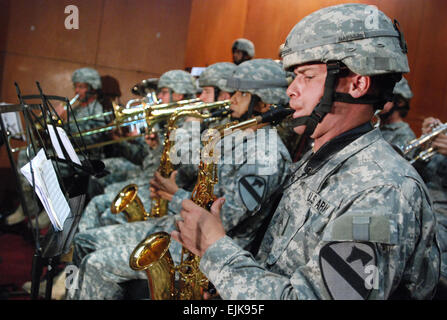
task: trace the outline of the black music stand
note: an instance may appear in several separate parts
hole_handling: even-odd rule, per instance
[[[98,165],[94,165],[82,150],[86,149],[81,135],[82,148],[76,147],[85,156],[81,166],[71,161],[57,130],[54,130],[65,159],[58,158],[52,144],[46,140],[44,136],[49,137],[47,122],[48,120],[55,128],[57,123],[63,123],[51,104],[50,100],[63,101],[67,106],[67,113],[72,113],[70,102],[66,97],[44,95],[38,82],[36,82],[39,91],[38,95],[21,96],[19,85],[15,83],[20,104],[0,106],[0,114],[8,112],[23,112],[27,137],[27,150],[33,149],[34,154],[37,154],[37,140],[48,158],[52,160],[62,191],[69,202],[70,213],[64,223],[63,230],[58,231],[51,227],[43,239],[40,239],[39,227],[36,219],[34,234],[35,249],[32,265],[32,272],[31,299],[38,299],[40,280],[44,266],[47,266],[45,299],[51,299],[51,293],[55,267],[59,262],[60,256],[69,252],[85,203],[88,178],[92,175],[98,175]],[[31,217],[25,201],[19,177],[8,139],[6,129],[2,118],[0,116],[1,134],[6,146],[11,166],[14,172],[19,190],[20,201],[30,224]],[[62,177],[59,164],[63,164],[68,171],[69,180]],[[27,104],[25,100],[32,100],[40,99],[42,104]],[[41,110],[41,118],[37,117],[30,110]],[[76,181],[68,190],[66,181]],[[31,174],[33,178],[33,188],[35,191],[34,174],[31,165]],[[36,128],[36,122],[42,128],[40,133]],[[34,191],[34,198],[37,202],[36,194]],[[67,134],[72,138],[70,130]],[[31,157],[27,153],[29,162]],[[76,120],[73,114],[74,122]]]

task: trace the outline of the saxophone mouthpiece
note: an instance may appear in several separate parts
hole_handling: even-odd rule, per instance
[[[291,115],[294,111],[293,109],[284,107],[278,107],[276,108],[271,110],[267,112],[262,114],[260,117],[262,118],[261,122],[264,123],[271,123],[274,125],[276,125],[284,120],[287,116]]]

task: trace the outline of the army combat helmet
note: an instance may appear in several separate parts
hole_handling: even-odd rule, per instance
[[[235,92],[234,88],[231,88],[226,85],[227,78],[231,76],[237,65],[229,62],[219,62],[221,63],[216,63],[209,66],[200,74],[199,81],[199,87],[214,87],[214,99],[216,100],[219,95],[220,91],[225,91],[231,93]]]
[[[235,64],[228,62],[219,62],[221,63],[216,63],[209,66],[200,74],[199,81],[199,86],[202,87],[209,86],[218,87],[221,91],[234,92],[234,89],[226,86],[226,79],[231,76],[233,72],[236,68]]]
[[[397,110],[402,118],[406,117],[409,111],[410,107],[410,101],[413,96],[413,94],[407,80],[403,77],[399,82],[397,82],[393,90],[393,105],[389,111],[385,113],[381,113],[380,116],[381,121],[385,121],[389,117]]]
[[[393,90],[393,94],[402,96],[404,98],[408,100],[410,100],[413,96],[413,94],[409,85],[408,81],[403,77],[402,78],[398,83],[397,82]]]
[[[101,89],[102,85],[100,76],[98,72],[94,69],[85,67],[87,68],[83,68],[75,70],[72,75],[72,82],[75,83],[88,83],[91,87],[94,91],[95,90]]]
[[[158,81],[158,89],[164,88],[168,88],[171,96],[173,91],[174,92],[179,94],[183,94],[189,97],[197,93],[197,88],[193,76],[187,72],[182,70],[173,70],[163,73]]]
[[[234,41],[232,47],[232,51],[237,50],[239,50],[244,52],[249,56],[247,57],[253,58],[255,54],[255,48],[253,42],[247,39],[243,38],[239,38]]]
[[[236,67],[231,77],[227,79],[227,86],[232,88],[236,91],[247,92],[251,93],[252,95],[248,111],[242,118],[241,120],[249,118],[253,115],[253,109],[258,99],[267,104],[286,105],[289,99],[286,93],[288,85],[287,77],[286,73],[279,63],[276,62],[271,59],[255,59],[243,62]]]
[[[285,70],[292,71],[295,66],[306,63],[325,63],[327,67],[327,75],[323,97],[310,116],[295,119],[295,126],[306,124],[306,134],[310,135],[318,124],[330,110],[334,101],[357,104],[371,104],[377,109],[382,109],[384,104],[392,99],[392,92],[385,92],[378,95],[368,95],[358,98],[354,98],[348,94],[335,92],[335,87],[340,73],[345,66],[352,72],[365,76],[370,76],[390,74],[395,82],[400,80],[402,73],[409,72],[406,43],[397,21],[392,22],[386,15],[374,6],[359,4],[342,4],[321,9],[303,18],[291,31],[287,37],[281,53]]]

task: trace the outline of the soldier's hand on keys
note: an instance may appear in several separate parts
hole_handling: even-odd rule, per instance
[[[442,123],[441,122],[439,119],[438,119],[431,117],[427,117],[429,118],[425,118],[422,124],[422,133],[425,134],[431,132],[434,127]]]
[[[164,199],[172,202],[173,194],[167,192],[159,189],[153,188],[155,187],[150,187],[150,196],[152,199],[155,198],[159,198]]]
[[[445,134],[439,134],[439,136],[438,134],[434,140],[433,139],[432,146],[437,149],[435,150],[439,153],[443,155],[447,155],[447,135]]]
[[[177,227],[178,231],[172,231],[171,236],[194,254],[201,257],[210,246],[220,239],[225,236],[225,231],[220,218],[220,212],[225,200],[224,198],[218,198],[213,204],[210,211],[200,207],[191,200],[184,200],[182,203],[182,209],[180,213],[182,221],[177,221]]]
[[[161,175],[157,170],[154,175],[154,177],[150,182],[151,186],[155,187],[158,191],[156,192],[163,191],[170,194],[175,194],[178,190],[179,188],[176,183],[176,179],[177,171],[173,171],[168,179],[161,176]]]

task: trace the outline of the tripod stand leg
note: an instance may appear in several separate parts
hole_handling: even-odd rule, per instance
[[[33,256],[32,267],[32,272],[31,293],[31,297],[32,301],[37,299],[39,294],[40,280],[41,274],[42,276],[43,264],[42,257],[38,251],[36,251]]]
[[[55,274],[55,266],[57,265],[56,260],[58,259],[49,258],[48,268],[46,284],[45,297],[46,300],[51,300],[52,295],[53,281]]]

